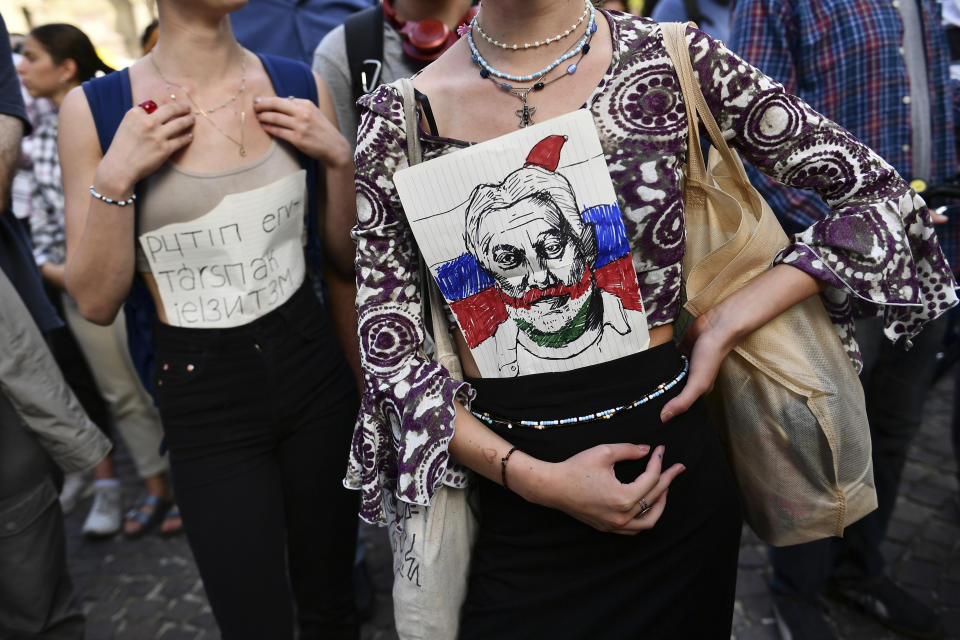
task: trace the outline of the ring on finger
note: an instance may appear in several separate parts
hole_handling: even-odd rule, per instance
[[[641,508],[637,514],[638,518],[643,516],[653,507],[646,502],[645,498],[641,498],[639,502],[641,506]]]
[[[290,95],[285,98],[288,100],[294,100],[296,96]]]
[[[159,106],[152,100],[147,99],[141,102],[137,105],[145,111],[148,115],[153,113]]]

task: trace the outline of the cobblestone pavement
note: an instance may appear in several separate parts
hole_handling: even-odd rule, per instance
[[[67,519],[69,557],[76,587],[88,618],[87,640],[212,639],[220,638],[184,537],[165,539],[151,534],[135,542],[120,537],[100,542],[85,541],[79,533],[89,502],[85,501]],[[923,428],[909,452],[903,482],[884,549],[893,580],[941,613],[949,638],[960,638],[960,513],[954,501],[958,493],[955,464],[950,444],[949,423],[952,404],[952,374],[938,381],[927,402]],[[741,548],[733,638],[740,640],[778,638],[766,585],[769,572],[764,545],[745,527]],[[369,529],[368,534],[368,559],[377,597],[377,608],[373,619],[363,626],[362,640],[394,640],[390,591],[392,577],[389,547],[382,530]],[[843,605],[827,602],[829,617],[841,638],[848,640],[877,640],[899,638],[871,619]],[[129,459],[121,453],[118,460],[124,483],[125,505],[134,502],[138,489]],[[243,578],[241,563],[236,568],[238,580]]]

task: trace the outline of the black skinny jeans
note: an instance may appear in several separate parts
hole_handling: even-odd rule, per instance
[[[336,340],[330,322],[307,282],[287,303],[262,318],[242,327],[227,329],[190,329],[158,325],[156,329],[157,361],[155,376],[158,403],[171,458],[171,471],[188,538],[223,639],[293,639],[296,626],[302,639],[358,637],[351,576],[357,527],[357,495],[341,485],[359,400],[352,376]]]

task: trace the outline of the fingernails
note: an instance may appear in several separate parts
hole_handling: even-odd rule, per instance
[[[682,464],[679,464],[679,468],[680,472],[682,472],[686,470],[686,466]]]
[[[649,445],[642,444],[644,445],[637,445],[639,450],[642,455],[646,455],[649,451],[650,449]]]
[[[656,456],[657,458],[662,459],[663,455],[665,452],[665,446],[662,445],[657,447],[656,452]]]
[[[662,422],[666,422],[670,420],[673,416],[673,413],[669,411],[665,410],[663,410],[660,415],[661,419]]]
[[[255,97],[253,101],[255,104],[260,102],[261,101],[261,97]]]

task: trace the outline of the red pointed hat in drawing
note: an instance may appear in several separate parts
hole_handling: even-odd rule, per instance
[[[561,135],[552,135],[543,139],[534,146],[526,158],[525,166],[539,166],[551,171],[555,171],[559,163],[561,149],[568,137]]]

